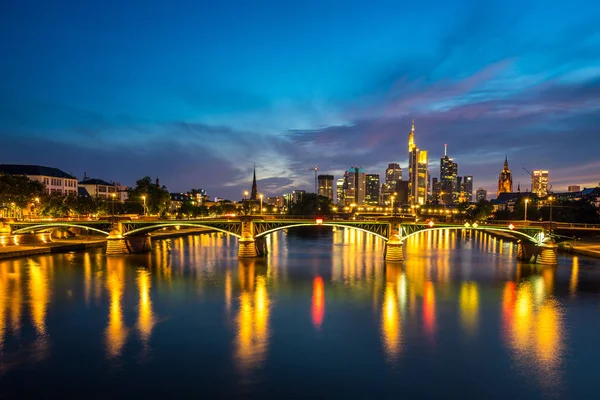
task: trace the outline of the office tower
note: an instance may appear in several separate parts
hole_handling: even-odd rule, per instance
[[[365,202],[366,204],[375,205],[379,204],[379,199],[380,179],[379,174],[366,174],[366,181]]]
[[[364,204],[366,187],[366,179],[364,169],[357,167],[351,167],[345,172],[344,176],[346,189],[345,187],[344,205],[356,204],[357,205]]]
[[[420,150],[416,147],[414,139],[415,129],[413,120],[411,130],[409,133],[409,184],[409,201],[411,205],[420,204],[425,204],[429,190],[428,189],[428,154],[426,150]]]
[[[395,202],[397,207],[398,206],[402,206],[409,205],[409,191],[408,186],[409,182],[407,181],[398,181],[396,187],[396,193],[397,193]]]
[[[472,175],[468,175],[462,178],[461,195],[462,201],[471,202],[473,201],[473,179]]]
[[[458,199],[459,192],[458,185],[458,164],[453,161],[453,159],[449,158],[447,154],[447,145],[444,145],[444,157],[441,158],[440,163],[440,197],[443,204],[448,205],[454,204]]]
[[[318,195],[327,197],[333,201],[334,197],[333,191],[333,187],[334,175],[318,175]]]
[[[571,185],[569,186],[568,187],[568,192],[580,192],[581,190],[580,186],[578,185]]]
[[[397,191],[397,182],[402,181],[402,170],[398,163],[389,163],[387,169],[386,168],[385,182],[382,186],[382,191],[381,195],[382,199],[382,204],[388,204],[390,200],[390,196]]]
[[[297,202],[303,198],[304,194],[306,194],[306,190],[294,190],[292,193],[292,200],[293,202]]]
[[[536,194],[540,197],[545,197],[548,192],[548,170],[533,170],[532,175],[531,192]]]
[[[511,171],[508,167],[507,155],[505,158],[504,166],[499,176],[497,197],[501,193],[506,192],[511,193],[513,188],[512,177]]]
[[[487,200],[487,190],[483,189],[484,188],[479,188],[476,192],[476,201],[478,202],[481,200]]]
[[[345,178],[342,177],[337,180],[336,185],[337,199],[337,203],[338,205],[342,205],[344,204],[345,192],[346,187],[345,186]]]
[[[440,202],[440,195],[441,187],[440,183],[436,177],[433,177],[432,180],[431,190],[432,192],[432,201],[438,203]]]

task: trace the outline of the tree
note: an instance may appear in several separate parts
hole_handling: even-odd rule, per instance
[[[40,182],[32,180],[25,176],[21,175],[16,175],[0,174],[0,204],[13,204],[17,207],[22,209],[35,202],[35,199],[41,199],[46,196],[45,186]]]
[[[136,201],[140,204],[144,204],[144,198],[141,196],[145,196],[146,214],[153,214],[164,215],[170,207],[170,195],[165,186],[160,186],[152,182],[150,177],[146,176],[136,182],[136,188],[128,188],[129,200]]]
[[[288,210],[288,215],[313,215],[332,216],[332,203],[331,199],[325,196],[321,196],[314,193],[305,193],[295,202],[291,204]]]
[[[52,193],[44,199],[41,205],[41,211],[42,215],[58,218],[62,217],[67,216],[69,212],[69,208],[66,201],[67,197],[59,193]]]

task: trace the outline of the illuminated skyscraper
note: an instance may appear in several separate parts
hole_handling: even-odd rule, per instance
[[[366,185],[365,202],[366,204],[375,205],[379,204],[379,199],[380,179],[379,174],[366,174]]]
[[[351,167],[344,173],[344,183],[345,187],[344,194],[344,205],[357,204],[364,204],[366,188],[366,179],[364,169],[357,167]]]
[[[513,189],[512,176],[510,169],[509,170],[508,165],[507,156],[505,159],[504,166],[499,176],[498,186],[498,190],[497,195],[506,192],[510,193]]]
[[[334,197],[333,191],[333,187],[334,175],[318,175],[318,195],[327,197],[333,201]]]
[[[339,178],[336,183],[337,200],[337,204],[343,205],[344,204],[345,192],[346,187],[345,186],[345,178]]]
[[[536,194],[540,197],[545,197],[548,193],[548,188],[549,174],[548,170],[533,170],[532,175],[531,192]]]
[[[460,201],[463,202],[472,202],[473,200],[473,179],[472,175],[468,175],[462,178]]]
[[[419,151],[415,144],[414,136],[415,132],[414,122],[413,120],[411,130],[409,133],[409,184],[409,202],[411,205],[424,204],[427,200],[429,190],[428,189],[428,154],[426,150]]]
[[[397,192],[397,186],[398,182],[402,180],[402,169],[398,163],[389,163],[387,170],[386,168],[385,182],[382,186],[382,200],[383,204],[388,204],[391,195],[395,192]]]
[[[452,159],[447,156],[447,147],[445,144],[444,149],[444,157],[441,158],[440,163],[440,197],[443,204],[450,205],[458,201],[459,194],[458,181],[458,164],[452,161]]]

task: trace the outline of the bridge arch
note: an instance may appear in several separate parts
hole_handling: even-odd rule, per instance
[[[506,233],[517,237],[514,238],[521,238],[527,240],[527,241],[537,245],[541,244],[541,240],[537,238],[517,230],[511,230],[506,228],[490,227],[482,227],[480,226],[475,228],[471,227],[459,226],[435,226],[433,227],[426,227],[422,229],[416,230],[402,237],[402,241],[403,240],[415,235],[430,231],[455,230],[468,230],[473,231],[492,232],[494,231]]]
[[[63,223],[50,223],[48,224],[44,224],[28,226],[16,230],[11,233],[14,234],[19,234],[38,231],[42,231],[47,230],[53,228],[68,227],[86,229],[94,231],[108,236],[110,233],[99,229],[88,226],[75,224]]]
[[[156,230],[167,227],[172,227],[181,226],[199,228],[206,228],[212,230],[221,232],[240,239],[241,235],[216,227],[208,225],[193,223],[178,222],[177,224],[172,223],[168,223],[153,225],[146,226],[139,228],[131,230],[123,234],[123,236],[130,236],[136,233],[147,231],[151,231]]]
[[[298,224],[284,225],[274,228],[267,230],[256,235],[256,238],[259,238],[268,235],[277,231],[286,229],[291,228],[311,226],[326,226],[346,228],[352,229],[364,232],[368,234],[373,235],[382,239],[388,242],[388,238],[380,234],[370,231],[366,229],[351,225],[339,224],[328,222],[324,222],[319,224],[315,222],[316,223],[308,223]]]

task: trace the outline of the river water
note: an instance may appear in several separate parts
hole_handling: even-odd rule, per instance
[[[597,392],[597,366],[600,359],[600,261],[561,255],[558,269],[517,263],[515,246],[487,235],[447,231],[429,232],[413,237],[404,245],[405,262],[393,265],[383,263],[383,241],[365,233],[342,229],[307,237],[281,231],[269,238],[270,255],[262,260],[238,261],[236,239],[220,234],[207,234],[155,241],[150,254],[106,258],[102,251],[49,255],[0,262],[0,398],[58,395],[101,398],[182,396],[212,398],[242,397],[407,398],[445,397],[506,398],[592,398]]]

